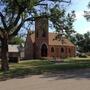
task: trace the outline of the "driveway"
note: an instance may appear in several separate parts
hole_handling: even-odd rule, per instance
[[[46,73],[42,75],[34,75],[25,77],[17,78],[12,79],[4,81],[0,81],[0,90],[90,90],[90,71],[89,69],[85,69],[85,70],[69,71],[61,71],[57,73],[48,73],[48,74]]]

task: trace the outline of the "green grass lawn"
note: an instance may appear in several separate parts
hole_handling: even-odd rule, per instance
[[[90,60],[90,56],[89,56],[86,58],[74,57],[64,59],[65,61],[72,60]]]
[[[28,60],[26,61],[21,61],[18,63],[10,63],[9,67],[10,65],[10,70],[6,72],[2,72],[0,69],[0,79],[2,80],[3,79],[7,79],[11,78],[24,76],[36,74],[41,74],[42,71],[41,71],[40,67],[45,66],[51,65],[55,63],[45,60]]]
[[[42,74],[46,72],[50,72],[63,70],[78,69],[90,68],[90,60],[87,60],[83,62],[82,59],[80,63],[80,59],[78,63],[76,59],[76,63],[75,60],[64,61],[63,63],[56,63],[45,60],[30,60],[26,61],[21,61],[20,63],[12,64],[11,62],[10,66],[10,70],[6,72],[4,72],[0,71],[0,80],[10,79],[13,78],[20,77],[24,77],[29,75],[33,75]]]
[[[16,63],[11,63],[10,66],[11,69],[18,68],[28,68],[40,66],[45,65],[50,65],[54,63],[46,60],[26,60],[24,61],[19,61],[21,62],[14,64]]]

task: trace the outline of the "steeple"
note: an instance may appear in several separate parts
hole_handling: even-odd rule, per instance
[[[44,15],[45,16],[42,16],[36,17],[35,22],[35,39],[47,39],[48,37],[48,17]]]
[[[43,56],[47,56],[48,52],[48,17],[46,15],[42,16],[36,17],[35,22],[35,50],[39,53],[35,53],[36,58],[39,58]]]

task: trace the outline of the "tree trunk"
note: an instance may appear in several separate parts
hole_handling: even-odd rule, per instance
[[[9,70],[8,59],[8,42],[7,38],[5,38],[0,42],[2,42],[1,49],[1,68],[4,72],[5,71]]]

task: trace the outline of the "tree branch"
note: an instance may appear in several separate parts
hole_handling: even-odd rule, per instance
[[[57,1],[67,3],[71,3],[71,0],[50,0],[48,1],[56,2]]]
[[[3,38],[0,36],[0,40],[1,42]]]
[[[7,27],[7,26],[5,22],[5,18],[1,12],[0,11],[0,15],[2,23],[6,31]]]
[[[0,31],[4,32],[4,29],[0,27]]]
[[[0,40],[4,39],[3,38],[3,32],[0,31]]]
[[[24,21],[22,21],[16,28],[9,36],[12,37],[17,35],[18,33],[18,32],[23,25],[24,23]]]
[[[17,0],[14,0],[15,3],[20,7],[20,6]]]
[[[35,19],[35,17],[28,17],[30,18],[26,18],[24,21],[24,22],[29,21],[34,21]]]
[[[17,25],[20,19],[20,15],[22,14],[25,9],[26,8],[22,8],[22,6],[20,6],[17,0],[15,0],[15,2],[18,7],[18,11],[17,16],[15,20],[8,28],[8,29],[12,29],[12,27]]]

